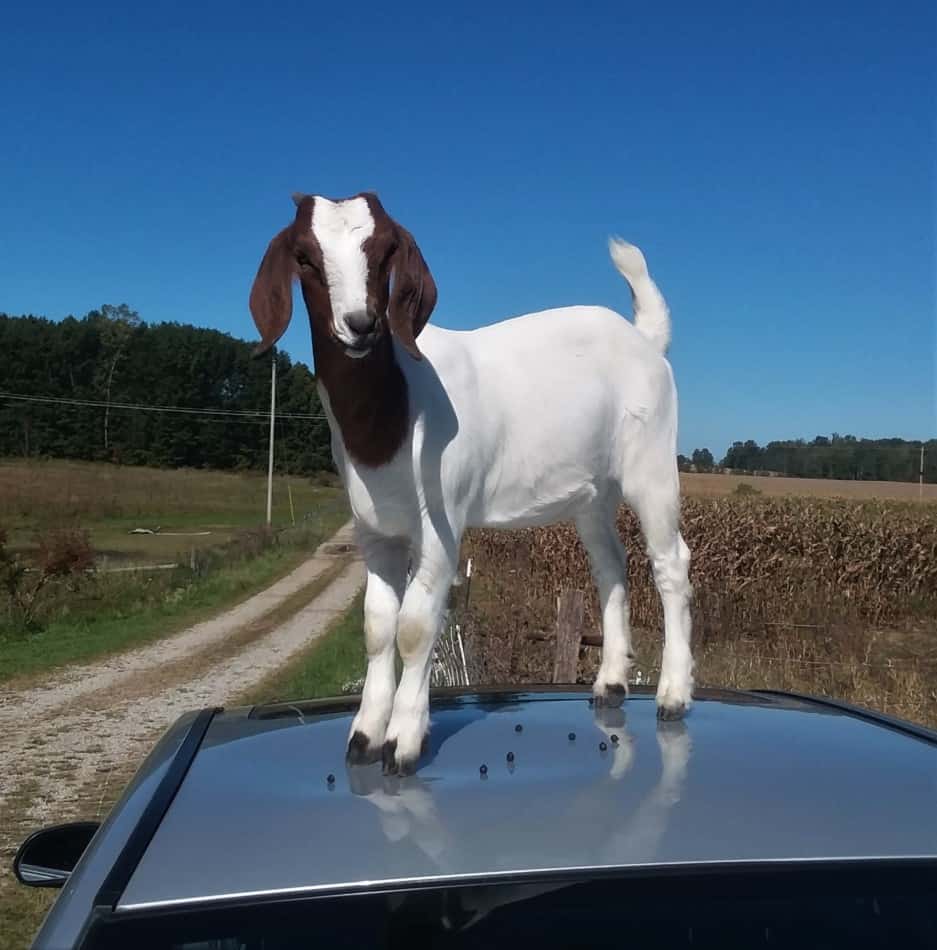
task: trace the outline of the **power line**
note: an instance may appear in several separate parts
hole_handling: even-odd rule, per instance
[[[262,423],[270,417],[270,413],[266,411],[231,410],[170,406],[155,406],[94,400],[75,399],[60,397],[27,395],[0,391],[0,397],[14,401],[44,404],[67,405],[86,407],[120,409],[124,410],[217,416],[222,417],[248,417]],[[277,419],[316,420],[324,420],[328,418],[323,414],[278,412]]]

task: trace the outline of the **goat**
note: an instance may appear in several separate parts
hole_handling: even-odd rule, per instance
[[[296,219],[270,241],[252,286],[249,305],[261,338],[257,353],[271,348],[288,326],[292,309],[291,280],[298,277],[310,322],[319,394],[330,424],[333,457],[345,485],[367,574],[363,625],[369,666],[346,749],[350,765],[382,759],[387,774],[408,773],[416,767],[429,727],[429,680],[433,650],[457,568],[462,534],[467,527],[519,527],[573,520],[588,554],[601,605],[604,652],[593,690],[596,704],[618,706],[625,700],[632,655],[625,551],[614,524],[618,505],[627,500],[641,521],[664,614],[665,640],[656,702],[661,719],[681,718],[691,702],[693,661],[690,648],[689,551],[679,532],[679,482],[676,461],[677,395],[671,368],[664,356],[670,337],[670,314],[639,249],[616,238],[608,242],[613,263],[632,289],[634,324],[605,307],[574,306],[521,316],[471,331],[452,331],[426,325],[437,299],[436,285],[414,237],[388,215],[375,194],[364,193],[342,200],[295,194]],[[398,686],[395,673],[394,639],[404,667]]]

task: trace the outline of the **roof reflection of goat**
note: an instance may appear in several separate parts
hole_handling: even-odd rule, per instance
[[[689,733],[683,723],[658,722],[655,735],[661,759],[660,779],[621,824],[615,824],[622,808],[609,801],[603,808],[603,798],[620,799],[622,782],[632,770],[636,760],[636,748],[620,710],[597,709],[596,724],[609,740],[608,781],[592,784],[574,798],[569,809],[555,818],[596,841],[588,843],[588,851],[596,856],[595,865],[613,867],[654,860],[672,808],[679,801],[688,770],[691,748]],[[490,871],[537,870],[510,866],[513,860],[499,845],[518,839],[542,828],[542,815],[532,808],[525,822],[487,827],[447,824],[440,815],[434,795],[434,783],[415,776],[401,778],[382,776],[377,766],[349,769],[352,791],[364,797],[380,811],[380,825],[389,843],[396,845],[408,840],[427,856],[440,877],[465,874],[464,851],[476,854],[486,850],[492,856]],[[563,884],[534,882],[508,887],[467,887],[459,889],[457,904],[443,923],[451,929],[469,928],[499,907],[567,886]]]

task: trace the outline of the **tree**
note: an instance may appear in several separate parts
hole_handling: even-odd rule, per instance
[[[109,448],[109,430],[111,394],[115,371],[118,363],[123,356],[134,332],[141,324],[140,315],[135,311],[130,309],[126,303],[115,306],[105,303],[97,313],[96,318],[99,323],[99,331],[101,343],[101,363],[96,374],[99,383],[103,384],[104,397],[107,404],[104,413],[103,434],[104,450],[107,455]]]
[[[215,330],[174,323],[150,325],[135,321],[129,308],[112,307],[55,322],[35,317],[9,317],[0,313],[0,378],[6,391],[24,395],[106,403],[102,406],[0,400],[0,456],[20,455],[91,460],[102,457],[102,425],[107,418],[107,458],[133,465],[263,469],[267,460],[270,360],[251,358],[252,344]],[[278,352],[277,470],[303,475],[332,468],[330,434],[319,399],[315,377],[307,367]],[[118,409],[117,403],[179,407],[193,412],[173,413]],[[219,415],[198,410],[224,410],[258,415]]]
[[[748,440],[743,443],[739,441],[733,443],[722,462],[723,467],[745,471],[753,471],[764,468],[764,458],[765,450],[752,440]]]
[[[707,447],[702,449],[695,449],[692,454],[692,463],[697,471],[706,472],[711,472],[714,466],[714,459],[712,454]]]

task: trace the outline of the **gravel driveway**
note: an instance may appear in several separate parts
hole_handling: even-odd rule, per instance
[[[365,571],[355,552],[349,523],[289,575],[219,616],[138,649],[85,665],[54,672],[42,685],[0,691],[0,888],[16,886],[8,869],[18,843],[38,825],[99,815],[113,800],[165,728],[183,712],[195,708],[228,703],[269,676],[317,638],[347,609],[364,583]],[[337,570],[337,574],[300,609],[284,620],[271,620],[270,615],[288,599]]]

